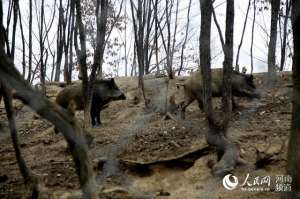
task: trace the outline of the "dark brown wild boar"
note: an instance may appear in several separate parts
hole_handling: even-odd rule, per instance
[[[90,114],[91,114],[92,125],[101,125],[100,114],[101,110],[105,108],[109,102],[117,100],[125,100],[126,98],[123,92],[120,91],[113,78],[109,79],[101,80],[96,80],[95,83],[93,92],[91,110]],[[74,114],[75,110],[84,110],[84,102],[82,88],[81,83],[76,85],[72,85],[65,88],[57,95],[56,99],[56,103],[69,110]]]
[[[184,87],[184,101],[180,104],[181,112],[181,117],[184,118],[184,114],[186,107],[190,105],[194,100],[198,101],[200,109],[203,109],[203,101],[202,92],[203,92],[201,71],[197,71],[188,78],[183,85]],[[253,81],[253,75],[249,75],[240,73],[233,70],[232,77],[232,95],[237,97],[260,98],[260,94],[257,91]],[[221,97],[222,95],[223,73],[223,69],[212,69],[212,97]],[[233,107],[236,106],[233,99]]]

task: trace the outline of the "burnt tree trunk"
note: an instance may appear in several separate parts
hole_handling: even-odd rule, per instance
[[[72,13],[70,3],[68,0],[67,10],[66,13],[64,17],[63,30],[63,34],[64,42],[63,40],[64,52],[64,81],[68,83],[69,85],[71,82],[71,77],[69,73],[69,57],[68,57],[71,40],[74,38],[70,37],[71,33],[71,19]],[[73,8],[75,7],[73,6],[72,6]]]
[[[217,176],[223,176],[232,170],[233,170],[238,160],[238,150],[234,143],[227,138],[226,134],[231,111],[231,85],[230,76],[232,68],[233,52],[233,35],[234,13],[234,0],[227,0],[226,19],[225,43],[224,48],[225,58],[224,63],[223,86],[224,84],[223,93],[223,112],[220,114],[215,114],[212,107],[211,66],[210,60],[211,60],[210,46],[211,30],[211,20],[213,8],[211,0],[200,0],[201,16],[200,48],[200,64],[203,80],[202,79],[203,91],[203,97],[204,109],[209,125],[209,131],[206,135],[207,142],[211,145],[216,147],[219,153],[223,155],[213,169],[213,174]],[[221,117],[216,117],[220,115]]]
[[[67,142],[69,146],[73,159],[79,179],[80,185],[82,189],[83,193],[82,198],[97,198],[96,191],[96,185],[94,173],[88,155],[88,151],[84,135],[77,122],[74,117],[71,117],[70,114],[59,107],[54,103],[50,102],[46,97],[38,92],[34,91],[22,77],[9,58],[4,52],[3,49],[0,49],[0,81],[5,84],[6,87],[13,91],[13,97],[22,101],[22,102],[30,107],[40,115],[54,124],[63,135]]]
[[[61,64],[63,53],[63,46],[64,41],[63,34],[64,14],[64,10],[62,4],[62,0],[60,0],[59,11],[58,25],[57,36],[57,56],[55,76],[54,80],[57,81],[61,80],[60,79],[61,68]]]
[[[141,91],[143,98],[145,102],[145,106],[148,107],[148,100],[146,99],[144,85],[144,78],[143,80],[145,66],[144,47],[144,28],[145,28],[144,24],[145,18],[143,18],[143,15],[146,16],[143,12],[143,2],[142,0],[138,0],[137,4],[138,2],[137,10],[133,2],[133,0],[130,0],[132,16],[134,32],[137,59],[138,63],[138,84],[139,88]]]
[[[89,83],[87,69],[87,64],[86,60],[87,56],[86,51],[86,33],[82,19],[81,8],[81,1],[79,0],[71,0],[73,1],[71,2],[75,4],[76,12],[76,29],[77,27],[79,32],[80,49],[78,48],[76,39],[74,39],[75,44],[76,43],[75,47],[77,56],[77,58],[79,61],[80,68],[82,79],[82,89],[84,93],[84,123],[85,127],[89,127],[91,123],[91,119],[90,115],[92,94],[90,89],[89,88]]]
[[[286,198],[290,198],[291,199],[300,197],[300,172],[299,174],[300,166],[300,11],[300,1],[292,0],[292,23],[294,43],[294,49],[293,64],[292,68],[293,72],[293,99],[292,104],[293,102],[292,114],[291,131],[289,139],[288,154],[288,158],[287,173],[292,176],[292,191],[285,194]]]
[[[28,71],[27,82],[31,82],[32,70],[32,0],[29,0],[29,32],[28,34],[29,38],[29,42],[28,46],[29,50],[28,65]]]
[[[251,75],[253,72],[254,65],[253,60],[253,50],[254,34],[255,25],[256,15],[256,0],[253,0],[253,19],[252,24],[251,39],[250,50],[251,66]]]
[[[19,9],[18,4],[19,6],[19,0],[13,0],[13,27],[12,40],[11,51],[10,56],[12,60],[14,60],[15,52],[15,46],[16,32],[18,15]],[[9,28],[8,26],[7,28]]]
[[[183,68],[184,56],[184,49],[185,51],[188,35],[189,30],[190,16],[190,12],[192,0],[189,1],[187,16],[187,21],[185,35],[181,50],[180,63],[179,69],[178,72],[178,76],[180,76],[180,74]]]
[[[94,51],[94,65],[91,74],[90,81],[95,79],[97,70],[98,70],[98,76],[102,78],[103,73],[102,66],[103,59],[105,47],[105,36],[107,27],[108,9],[108,1],[106,0],[97,0],[96,11],[97,32],[96,39],[96,47]]]
[[[25,59],[26,55],[25,44],[25,40],[23,28],[21,13],[20,8],[19,10],[19,14],[18,12],[19,20],[20,28],[21,32],[22,48],[22,73],[23,77],[25,77],[26,69],[26,57]]]
[[[281,51],[281,55],[280,66],[279,70],[282,71],[284,70],[284,67],[286,55],[286,51],[287,37],[287,28],[290,11],[291,5],[291,0],[286,0],[286,6],[284,19],[283,30],[283,36]]]
[[[40,65],[40,82],[42,86],[42,90],[45,94],[45,89],[44,84],[45,86],[46,71],[46,67],[44,61],[44,41],[43,37],[44,27],[44,13],[45,15],[44,8],[44,0],[42,0],[41,3],[40,20],[39,35],[39,39],[40,57],[39,63]]]
[[[271,18],[270,37],[268,49],[268,86],[271,86],[275,84],[273,83],[276,83],[276,59],[276,51],[277,31],[277,24],[279,13],[280,4],[280,0],[271,0]]]
[[[12,95],[9,91],[8,89],[3,86],[3,82],[2,84],[1,82],[2,86],[0,86],[1,92],[3,93],[5,108],[9,125],[10,130],[11,134],[11,137],[15,153],[17,162],[18,165],[23,178],[24,178],[25,183],[32,183],[35,181],[34,180],[31,173],[26,164],[24,159],[23,159],[17,134],[17,131],[15,121],[15,116],[12,104]]]

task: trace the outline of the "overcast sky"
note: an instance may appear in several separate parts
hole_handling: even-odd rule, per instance
[[[253,50],[254,54],[254,72],[261,72],[267,70],[267,52],[268,36],[270,24],[270,10],[262,12],[257,12],[254,40],[254,46]],[[190,56],[191,60],[187,59],[184,64],[185,67],[189,67],[197,68],[197,63],[193,62],[192,58],[195,59],[199,57],[199,43],[200,21],[201,23],[199,0],[192,0],[192,4],[190,16],[190,27],[188,40],[185,55]],[[234,42],[234,65],[238,45],[240,40],[244,21],[248,4],[248,0],[239,0],[235,2]],[[251,6],[249,13],[247,26],[244,37],[242,49],[241,47],[239,66],[248,68],[248,72],[250,72],[250,53],[251,31],[253,12],[253,6]],[[212,27],[211,50],[212,48],[212,67],[222,67],[223,55],[218,33],[216,27],[213,22]],[[180,49],[186,26],[188,5],[189,0],[180,0],[179,5],[178,26],[176,40],[176,44]],[[130,0],[123,0],[127,3],[126,12],[128,16],[127,37],[126,39],[124,33],[117,30],[113,31],[110,39],[116,39],[120,42],[127,40],[127,50],[131,52],[133,51],[133,41],[132,25],[130,20],[131,12],[129,4]],[[222,0],[216,0],[214,4],[216,14],[223,33],[225,32],[225,23],[226,1]],[[109,56],[105,56],[104,72],[109,73],[113,73],[113,69],[109,63],[115,61],[121,60],[124,55],[124,48],[122,47],[118,49],[116,49],[117,55],[113,57]],[[23,24],[25,33],[25,37],[28,43],[28,2],[24,0],[20,1],[20,5],[23,17]],[[17,31],[17,54],[15,62],[18,68],[21,68],[21,42],[20,31]],[[56,33],[57,27],[56,23],[58,16],[57,10],[56,12],[55,22],[50,33],[50,40],[54,41],[52,50],[56,48]],[[53,1],[49,0],[46,0],[46,18],[49,22],[53,9]],[[118,65],[119,71],[119,75],[124,75],[124,61],[120,61]],[[278,35],[278,39],[276,63],[279,63],[280,57],[280,40]],[[34,17],[34,33],[38,36],[37,23],[37,17]],[[33,39],[35,53],[38,53],[38,42],[36,38]],[[286,69],[291,70],[291,59],[288,59],[286,63]],[[7,0],[4,0],[4,15],[7,11]],[[36,0],[37,4],[39,4],[41,0]],[[123,9],[123,14],[125,14],[125,9]],[[50,75],[50,71],[48,70],[48,76]],[[176,61],[173,62],[176,66]],[[74,73],[74,78],[77,76]],[[48,63],[52,62],[50,59]],[[131,63],[129,65],[129,72]],[[4,19],[4,25],[6,22]],[[132,60],[132,55],[130,57]]]

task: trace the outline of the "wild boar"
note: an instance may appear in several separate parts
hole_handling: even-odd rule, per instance
[[[113,78],[110,79],[96,80],[92,96],[92,101],[90,115],[91,113],[91,121],[93,126],[97,125],[101,125],[100,114],[101,110],[105,108],[109,102],[117,100],[125,100],[126,98],[123,92],[120,91]],[[65,88],[57,95],[56,99],[56,103],[69,110],[72,112],[76,110],[84,110],[84,101],[82,89],[82,85],[80,84],[75,85],[69,86]]]
[[[183,119],[185,110],[194,100],[198,101],[200,109],[203,109],[203,95],[202,78],[201,71],[197,71],[190,76],[183,84],[184,88],[184,101],[180,105],[182,115]],[[237,97],[260,98],[260,94],[257,91],[253,81],[253,75],[249,75],[237,72],[238,71],[233,71],[231,78],[232,80],[232,95]],[[212,87],[212,97],[221,97],[222,95],[223,73],[223,69],[212,69],[212,81],[211,79]],[[233,107],[237,106],[232,99]]]

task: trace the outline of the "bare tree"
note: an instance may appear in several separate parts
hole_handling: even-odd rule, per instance
[[[41,1],[40,18],[40,23],[38,27],[39,31],[39,38],[40,56],[40,62],[39,60],[40,68],[40,82],[42,86],[44,92],[45,92],[44,83],[45,85],[46,71],[46,67],[44,61],[44,44],[43,40],[44,24],[44,19],[45,15],[44,8],[44,0]]]
[[[239,71],[239,66],[238,61],[239,63],[239,57],[240,51],[243,41],[245,31],[247,23],[249,11],[250,10],[251,0],[249,0],[246,14],[243,26],[242,34],[240,42],[238,48],[236,58],[235,70],[238,71]]]
[[[66,84],[71,84],[72,79],[73,59],[73,41],[74,37],[73,37],[75,25],[75,10],[74,5],[69,3],[68,5],[67,11],[69,11],[69,13],[67,12],[64,19],[63,32],[65,40],[63,41],[64,51],[64,58],[65,62],[64,67],[64,81],[68,83]]]
[[[146,7],[148,1],[140,0],[138,0],[137,4],[138,4],[136,8],[136,5],[132,2],[134,1],[130,0],[131,5],[131,9],[133,24],[134,29],[135,43],[137,55],[139,74],[138,72],[139,80],[139,84],[138,82],[139,87],[141,90],[143,97],[145,101],[145,105],[147,106],[147,101],[144,90],[144,81],[143,79],[145,67],[145,62],[146,58],[145,57],[146,53],[144,52],[148,50],[149,49],[145,49],[144,41],[145,37],[144,33],[145,31],[146,16],[148,16],[146,13]]]
[[[268,85],[271,86],[275,83],[277,78],[276,77],[276,51],[277,31],[277,24],[279,13],[280,4],[280,0],[271,0],[271,18],[270,37],[268,49]]]
[[[86,37],[84,25],[82,19],[81,9],[81,5],[80,0],[72,0],[72,2],[75,6],[76,12],[76,26],[74,38],[74,43],[76,51],[78,61],[79,61],[81,75],[82,77],[82,89],[84,92],[84,119],[84,123],[86,127],[90,125],[90,121],[91,121],[90,117],[91,103],[91,95],[89,83],[88,76],[86,58],[87,58],[86,49]],[[77,28],[78,30],[80,45],[80,50],[77,43]]]
[[[178,72],[178,76],[180,76],[180,74],[183,68],[184,51],[184,50],[186,47],[187,40],[188,36],[189,29],[190,17],[190,12],[192,0],[189,1],[187,16],[187,21],[185,35],[182,46],[181,51],[180,64]]]
[[[223,65],[224,69],[223,80],[223,108],[222,119],[218,118],[216,113],[214,114],[212,106],[211,63],[210,62],[211,58],[210,49],[211,27],[211,17],[213,9],[212,2],[211,0],[200,0],[201,16],[200,48],[200,63],[203,80],[202,84],[203,86],[203,95],[204,109],[209,125],[209,131],[206,135],[207,142],[211,145],[216,146],[217,150],[223,154],[222,158],[213,169],[213,173],[218,176],[222,176],[234,168],[238,160],[238,148],[226,137],[226,133],[231,114],[231,77],[230,77],[232,69],[233,53],[233,35],[234,13],[234,0],[228,0],[227,2],[226,17],[225,44],[224,48],[225,58]]]
[[[10,55],[12,59],[13,60],[14,60],[15,52],[15,41],[16,35],[17,23],[19,8],[19,0],[13,0],[13,25],[12,42],[11,51]],[[9,28],[8,26],[7,28]]]
[[[11,137],[16,157],[17,163],[18,165],[23,178],[26,184],[34,184],[36,180],[28,168],[22,155],[18,138],[17,133],[17,131],[15,121],[15,115],[12,104],[12,94],[9,90],[9,89],[4,86],[4,83],[1,83],[1,86],[0,91],[3,95],[4,99],[5,108],[9,124],[10,131],[11,133]]]
[[[291,7],[291,0],[286,0],[285,5],[285,13],[284,17],[283,32],[282,44],[281,51],[281,55],[280,66],[279,70],[282,71],[283,71],[285,62],[286,55],[287,33],[287,28],[289,16],[290,11]],[[280,24],[280,19],[279,22]]]
[[[62,2],[62,0],[60,0],[59,6],[58,10],[59,9],[58,27],[57,34],[57,55],[56,60],[57,58],[56,64],[55,81],[59,81],[60,79],[61,68],[61,64],[63,53],[64,42],[65,40],[64,35],[65,37],[64,30],[64,23],[65,25],[64,18],[64,10]]]
[[[299,12],[300,8],[300,2],[295,0],[291,0],[292,6],[292,22],[294,45],[293,68],[293,98],[292,102],[293,104],[292,111],[291,134],[290,132],[288,151],[288,158],[287,173],[292,176],[292,183],[291,192],[286,192],[283,198],[288,198],[290,199],[295,198],[299,198],[300,194],[300,173],[298,172],[300,168],[300,152],[299,147],[300,147],[299,143],[300,139],[300,116],[299,118],[300,110],[300,16]]]
[[[32,12],[32,0],[29,0],[29,28],[28,32],[29,40],[28,48],[29,48],[28,68],[28,72],[27,81],[29,82],[31,81],[32,69],[32,36],[33,32],[32,27],[32,17],[33,19]]]
[[[106,0],[97,0],[96,7],[96,21],[97,25],[96,42],[96,47],[94,51],[94,64],[93,68],[96,70],[91,72],[91,79],[95,79],[95,77],[92,77],[92,75],[96,75],[97,68],[99,70],[98,72],[100,77],[102,77],[102,66],[103,58],[105,47],[105,37],[107,24],[108,12],[108,1]]]
[[[23,77],[25,77],[26,63],[26,52],[25,47],[26,49],[25,44],[25,38],[23,29],[22,18],[20,9],[19,8],[19,13],[18,13],[20,28],[21,32],[22,48],[22,73]]]
[[[253,72],[254,65],[253,62],[253,50],[254,34],[255,25],[256,15],[256,0],[253,0],[253,19],[252,24],[251,39],[250,49],[251,65],[251,75]]]

